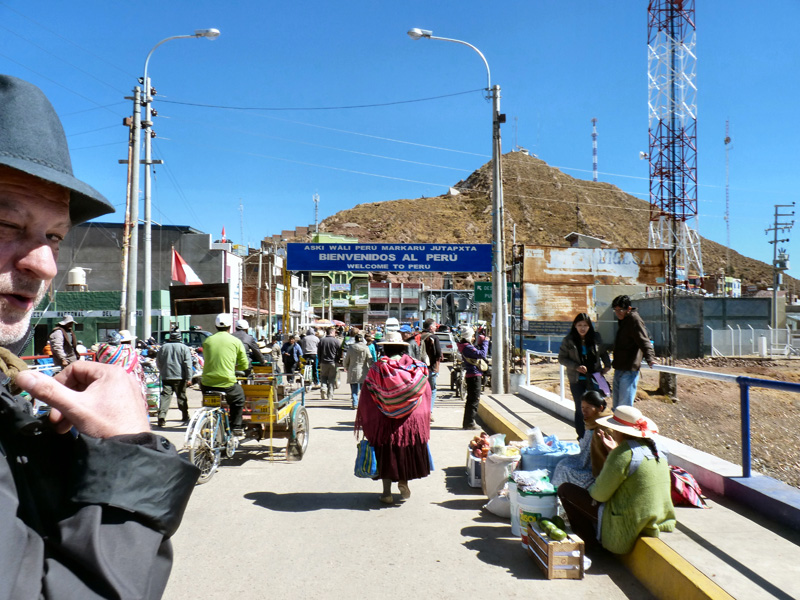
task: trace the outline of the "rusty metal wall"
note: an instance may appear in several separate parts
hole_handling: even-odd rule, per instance
[[[573,319],[578,313],[587,312],[593,320],[595,320],[593,295],[592,287],[584,285],[553,285],[529,283],[525,282],[523,286],[523,297],[522,308],[524,321],[567,321],[571,323]]]
[[[591,248],[570,248],[543,246],[524,246],[523,282],[538,284],[605,285],[663,285],[665,281],[666,254],[664,249],[613,249]]]

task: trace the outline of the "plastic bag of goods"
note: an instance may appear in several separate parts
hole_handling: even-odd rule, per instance
[[[490,499],[483,508],[499,517],[510,518],[511,514],[511,504],[509,496],[510,487],[514,484],[510,482],[506,482],[506,484],[502,490],[497,495]]]
[[[491,499],[498,495],[504,488],[512,472],[516,469],[521,457],[518,452],[507,457],[504,453],[497,453],[489,454],[486,460],[484,468],[485,490],[487,497]]]
[[[544,437],[544,444],[539,444],[521,449],[521,470],[530,471],[538,469],[547,469],[552,473],[560,460],[568,456],[580,453],[580,445],[576,442],[568,442],[560,441],[555,435]]]

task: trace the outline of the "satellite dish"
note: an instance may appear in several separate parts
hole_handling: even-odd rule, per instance
[[[648,154],[645,152],[640,150],[639,155],[640,160],[644,160],[644,159],[648,158]]]

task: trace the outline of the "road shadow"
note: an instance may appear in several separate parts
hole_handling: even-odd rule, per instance
[[[480,498],[470,499],[465,498],[461,499],[449,500],[433,503],[437,506],[453,510],[464,510],[475,511],[480,510],[486,501],[484,498]]]
[[[392,509],[402,505],[402,501],[397,501],[391,505],[383,504],[378,500],[379,494],[375,492],[349,492],[345,493],[323,492],[307,492],[280,494],[272,492],[250,492],[243,496],[257,506],[273,511],[298,513],[324,510],[351,510],[366,511]]]
[[[488,564],[506,569],[514,577],[520,580],[547,580],[546,576],[522,546],[520,537],[512,535],[509,522],[484,511],[481,516],[492,522],[486,524],[469,526],[462,529],[460,534],[469,539],[462,544],[476,553],[478,558]],[[587,553],[592,562],[590,569],[586,571],[586,577],[604,575],[610,577],[625,596],[639,600],[648,600],[656,598],[649,593],[630,575],[620,561],[612,554],[600,548],[593,548]]]
[[[472,496],[481,495],[480,488],[473,488],[469,486],[465,469],[463,466],[450,466],[442,469],[445,475],[445,485],[448,493],[456,495],[468,495]]]

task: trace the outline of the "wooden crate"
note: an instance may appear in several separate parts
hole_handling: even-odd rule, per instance
[[[583,559],[584,555],[584,541],[574,534],[568,534],[567,538],[561,541],[552,540],[539,528],[538,523],[528,523],[528,543],[527,550],[536,564],[541,568],[547,579],[583,579],[584,575]],[[576,557],[575,552],[579,553]]]

